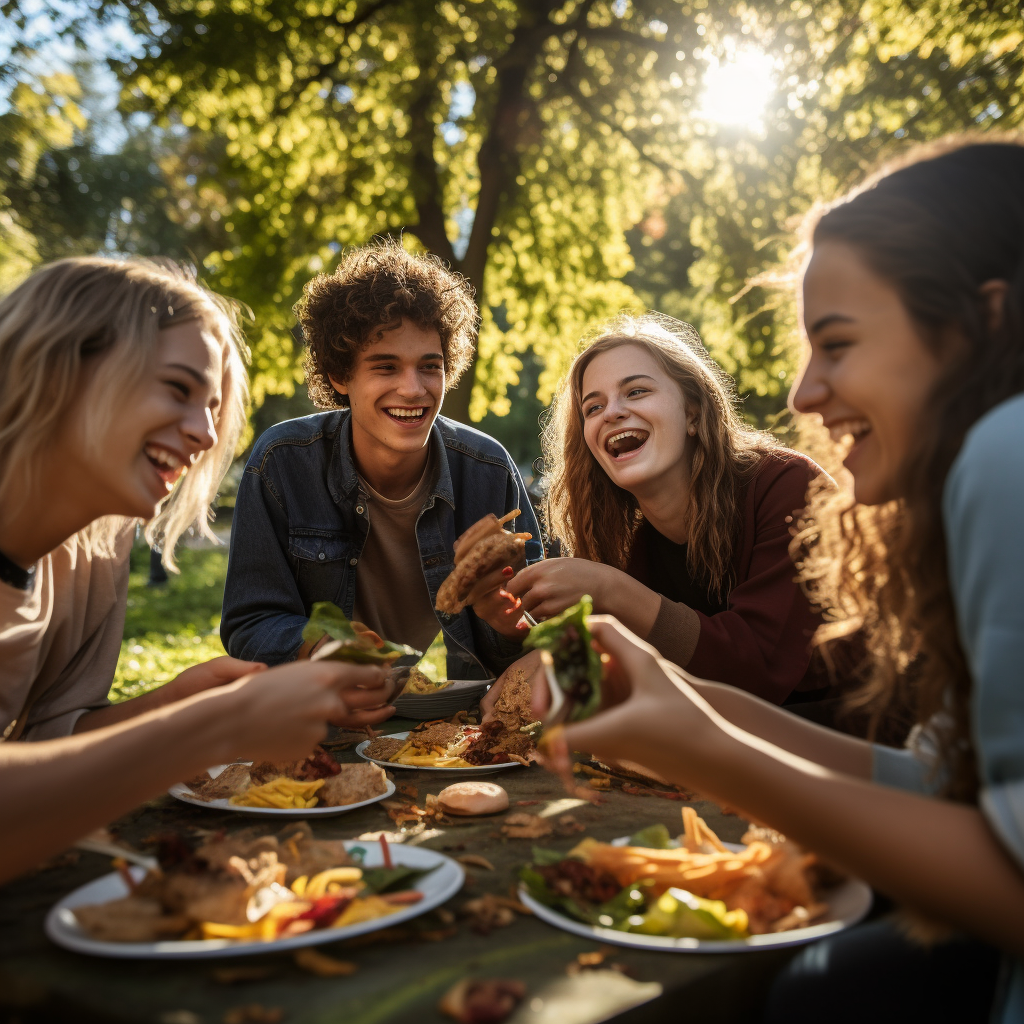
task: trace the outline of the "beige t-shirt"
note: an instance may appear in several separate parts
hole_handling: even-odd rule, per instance
[[[43,558],[37,565],[32,588],[26,592],[0,581],[0,736],[39,740],[71,735],[80,716],[88,710],[105,706],[119,656],[126,611],[130,554],[135,524],[127,525],[117,536],[113,557],[91,554],[76,537],[69,540]],[[27,708],[27,721],[23,731],[16,723]]]
[[[406,644],[424,652],[440,630],[423,573],[419,548],[415,529],[417,518],[436,477],[436,461],[432,450],[423,474],[413,491],[405,498],[390,500],[377,493],[360,477],[367,499],[370,527],[361,555],[357,573],[354,617],[389,641]]]

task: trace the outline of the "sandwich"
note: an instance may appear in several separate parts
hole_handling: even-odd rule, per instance
[[[409,656],[420,658],[422,653],[406,645],[393,643],[383,639],[362,624],[350,622],[341,609],[331,602],[318,602],[313,605],[311,616],[302,633],[303,641],[315,643],[328,635],[331,639],[312,656],[312,660],[331,660],[365,664],[389,665],[399,658]]]

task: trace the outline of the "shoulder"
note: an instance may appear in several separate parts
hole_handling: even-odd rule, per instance
[[[348,410],[332,410],[280,422],[269,428],[259,437],[254,446],[247,465],[259,467],[271,454],[281,454],[290,449],[307,448],[325,440],[332,441],[348,416]]]
[[[1024,435],[1024,395],[1019,395],[998,405],[979,419],[969,431],[945,481],[943,495],[944,517],[952,539],[956,538],[958,527],[970,527],[984,521],[994,526],[997,521],[1009,527],[1017,521],[1024,506],[1024,460],[1020,458],[1021,440]]]
[[[793,501],[788,510],[792,511],[805,505],[807,488],[812,481],[825,474],[823,469],[808,457],[794,450],[782,447],[765,451],[755,471],[748,489],[747,502],[757,505],[768,499],[777,499],[787,503]]]
[[[968,432],[950,471],[950,478],[967,476],[988,479],[994,475],[1019,481],[1024,477],[1024,462],[1020,458],[1021,440],[1024,435],[1024,393],[1001,403],[992,409],[976,422]],[[998,485],[999,480],[991,480],[991,484]]]
[[[456,452],[473,459],[509,468],[513,465],[511,456],[497,440],[484,432],[459,422],[439,416],[436,422],[446,449],[449,453]]]

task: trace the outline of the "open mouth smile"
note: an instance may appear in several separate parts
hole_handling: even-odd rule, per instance
[[[832,422],[828,427],[831,438],[836,443],[845,444],[851,449],[866,436],[871,432],[871,423],[865,419],[851,419]]]
[[[184,473],[187,467],[185,462],[178,456],[164,447],[149,443],[142,450],[164,484],[165,489],[168,493]]]
[[[390,418],[404,425],[412,426],[421,424],[426,418],[428,410],[427,407],[388,407],[383,410]]]
[[[633,428],[626,430],[620,431],[610,435],[605,442],[605,447],[614,459],[618,460],[634,454],[642,449],[650,436],[650,432],[642,429]]]

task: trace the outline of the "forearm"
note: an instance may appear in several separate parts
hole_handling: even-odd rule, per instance
[[[140,696],[101,708],[87,712],[78,719],[73,732],[78,734],[118,724],[165,706],[169,702],[163,685]]]
[[[666,752],[673,749],[668,736],[650,745],[649,767],[695,788],[716,801],[739,808],[856,875],[901,903],[993,943],[1019,957],[1024,955],[1024,878],[996,839],[978,810],[889,788],[841,774],[790,753],[719,718],[691,752],[686,770]]]
[[[612,614],[639,637],[648,637],[661,609],[661,596],[626,573],[611,569],[612,576],[592,596],[594,603],[594,614]]]
[[[78,736],[30,744],[0,744],[0,828],[5,840],[0,846],[0,883],[11,878],[66,847],[91,830],[105,824],[174,783],[208,766],[229,758],[227,731],[219,724],[223,716],[211,716],[198,700],[154,711],[143,717]]]
[[[872,774],[872,745],[866,741],[831,730],[804,719],[758,697],[724,684],[688,678],[689,682],[720,715],[735,726],[774,745],[831,770],[859,778],[870,779]]]

